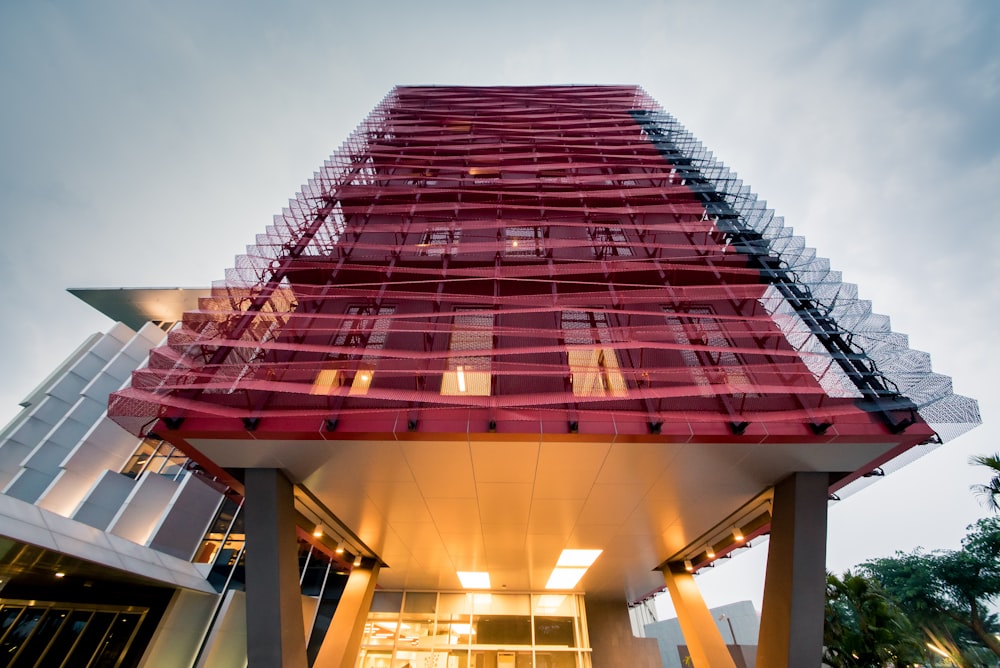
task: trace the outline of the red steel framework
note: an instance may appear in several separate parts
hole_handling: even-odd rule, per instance
[[[775,282],[719,218],[703,186],[650,139],[654,132],[638,118],[659,108],[641,89],[629,86],[548,87],[404,87],[393,90],[228,273],[135,374],[130,387],[114,394],[108,414],[134,432],[183,441],[187,437],[322,439],[380,437],[394,432],[409,438],[496,432],[510,437],[571,434],[700,442],[897,442],[908,448],[933,436],[933,431],[903,400],[877,411],[838,366],[838,361],[792,341],[781,321],[788,316],[769,306]],[[841,354],[839,367],[858,363],[856,350]]]

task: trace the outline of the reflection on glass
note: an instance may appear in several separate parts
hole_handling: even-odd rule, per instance
[[[583,609],[578,595],[484,593],[479,601],[473,599],[479,593],[377,592],[380,610],[369,613],[365,628],[360,668],[531,668],[536,665],[551,668],[584,668],[589,666],[589,655],[585,654],[586,638],[578,637]],[[426,609],[423,613],[399,613],[400,609],[407,610]]]
[[[37,608],[28,608],[24,613],[18,617],[0,644],[0,656],[5,657],[12,657],[19,651],[24,643],[34,630],[45,611]]]
[[[9,664],[12,668],[33,667],[38,659],[46,649],[54,634],[66,620],[68,610],[48,610],[39,623],[16,657],[13,663]]]
[[[67,655],[82,632],[93,613],[92,611],[83,610],[71,611],[66,621],[60,628],[57,634],[51,643],[45,656],[46,660],[56,663]]]
[[[122,613],[117,616],[110,626],[94,662],[91,664],[92,668],[112,668],[116,666],[130,643],[141,620],[141,615],[135,614]]]

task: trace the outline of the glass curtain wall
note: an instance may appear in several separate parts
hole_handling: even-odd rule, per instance
[[[357,666],[363,668],[586,668],[592,666],[582,596],[575,594],[517,594],[377,591],[365,627],[363,643]]]

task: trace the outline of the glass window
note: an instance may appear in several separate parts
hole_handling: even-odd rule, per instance
[[[142,619],[142,615],[136,614],[121,613],[115,619],[110,626],[95,661],[90,665],[94,668],[112,668],[118,665],[120,659],[129,645]]]
[[[418,247],[421,255],[436,257],[451,255],[457,251],[457,246],[461,238],[461,228],[456,228],[454,223],[433,224],[424,234]]]
[[[681,313],[667,307],[663,307],[667,326],[677,343],[684,347],[679,351],[701,396],[710,396],[714,394],[712,383],[747,385],[751,382],[742,362],[734,352],[725,349],[732,347],[729,339],[714,315],[714,310],[708,306],[693,306]]]
[[[621,372],[616,351],[609,345],[612,341],[606,314],[598,310],[587,311],[567,310],[562,312],[562,328],[567,350],[574,396],[589,397],[627,397],[627,385]]]
[[[45,656],[46,660],[56,665],[67,655],[86,626],[93,612],[85,610],[77,610],[69,613],[68,619],[60,628],[57,634],[50,644]]]
[[[632,257],[633,252],[622,226],[616,223],[606,224],[599,223],[594,227],[587,229],[594,252],[596,258],[617,257]]]
[[[544,252],[544,242],[541,228],[536,226],[532,227],[524,226],[504,227],[505,242],[504,247],[504,255],[508,257],[522,257],[541,256]]]
[[[102,643],[116,614],[112,612],[97,612],[94,613],[73,650],[67,665],[80,666],[89,666],[92,659]]]
[[[137,478],[145,470],[150,459],[155,453],[163,441],[148,439],[144,439],[139,445],[126,464],[121,473],[133,479]]]
[[[398,591],[375,591],[372,603],[370,608],[372,612],[384,612],[397,613],[401,610],[402,604],[403,593]]]
[[[405,594],[403,612],[422,613],[435,613],[437,606],[437,592],[409,592]]]
[[[0,656],[8,657],[13,656],[19,651],[26,641],[30,637],[45,611],[38,608],[28,608],[23,614],[18,617],[0,644]]]
[[[494,316],[492,311],[483,309],[461,309],[454,314],[450,340],[448,365],[442,379],[441,394],[448,396],[490,396],[492,380],[491,371],[491,361],[493,345],[493,328]]]
[[[379,358],[378,352],[384,349],[391,322],[390,316],[395,313],[395,306],[354,305],[348,308],[333,343],[341,352],[335,355],[340,360],[357,360],[349,369],[339,365],[335,368],[321,369],[314,380],[310,393],[316,395],[327,395],[336,394],[342,385],[350,384],[349,395],[367,395],[372,383]]]

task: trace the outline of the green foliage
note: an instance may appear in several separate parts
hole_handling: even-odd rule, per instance
[[[861,566],[862,572],[878,581],[886,593],[903,609],[914,627],[953,643],[962,653],[961,665],[981,665],[978,656],[983,648],[1000,658],[1000,643],[994,635],[1000,628],[996,615],[989,612],[988,607],[1000,594],[1000,516],[983,519],[972,525],[959,550],[949,551],[898,553],[894,556],[867,562]]]
[[[825,628],[824,633],[824,663],[834,668],[881,668],[889,664],[898,665],[920,661],[923,655],[920,632],[915,631],[907,619],[874,579],[846,571],[841,578],[828,573]]]
[[[992,476],[988,482],[984,484],[971,485],[972,491],[979,497],[982,504],[994,512],[1000,512],[1000,453],[997,454],[973,456],[970,460],[970,464],[983,466],[991,472]]]

